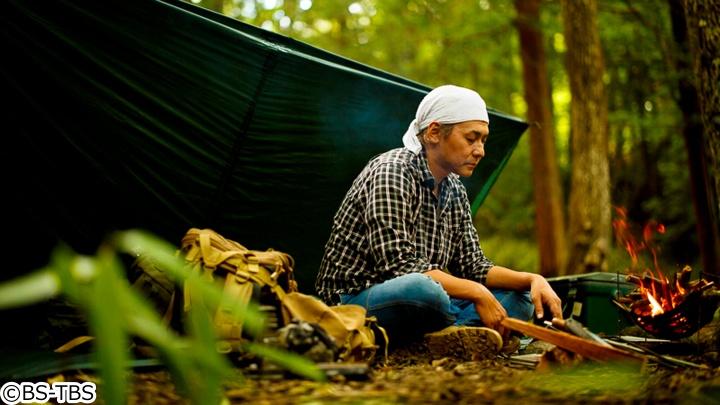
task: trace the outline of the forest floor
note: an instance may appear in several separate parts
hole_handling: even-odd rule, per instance
[[[410,350],[398,350],[391,354],[386,364],[373,366],[365,379],[336,377],[327,382],[318,382],[279,376],[272,378],[244,378],[228,385],[225,392],[227,403],[284,404],[392,404],[447,403],[467,404],[482,403],[627,403],[720,403],[720,364],[717,353],[704,353],[682,358],[704,364],[707,368],[672,369],[650,363],[643,365],[603,365],[586,361],[569,366],[554,365],[543,370],[513,368],[506,359],[465,362],[449,358],[431,359],[420,346]],[[187,403],[175,390],[168,371],[135,373],[133,392],[130,403],[146,404]]]

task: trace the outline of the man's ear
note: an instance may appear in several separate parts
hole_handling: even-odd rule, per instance
[[[435,144],[439,143],[441,138],[440,129],[440,123],[433,121],[428,126],[424,135],[424,139],[426,143],[431,144]]]

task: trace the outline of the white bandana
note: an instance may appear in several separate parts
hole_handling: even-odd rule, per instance
[[[474,120],[478,120],[490,123],[485,102],[478,93],[472,90],[452,85],[444,85],[434,89],[425,96],[418,107],[415,118],[410,124],[408,129],[402,138],[404,146],[417,155],[423,147],[417,136],[420,131],[428,126],[431,122],[435,121],[441,124],[451,124]]]

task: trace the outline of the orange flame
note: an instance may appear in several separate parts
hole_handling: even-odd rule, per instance
[[[655,316],[664,313],[664,310],[652,295],[648,293],[646,293],[646,295],[650,303],[651,307],[651,316]]]
[[[671,284],[660,268],[658,260],[659,249],[652,240],[655,233],[665,234],[665,225],[650,220],[643,228],[641,241],[633,236],[631,227],[627,219],[627,210],[622,207],[614,207],[617,217],[612,221],[617,243],[627,251],[631,258],[631,268],[627,270],[631,273],[640,273],[643,277],[638,277],[636,281],[639,285],[640,293],[648,299],[647,307],[641,309],[642,315],[648,315],[655,316],[671,310],[681,303],[686,292],[677,280]],[[653,271],[643,258],[643,252],[650,255]]]

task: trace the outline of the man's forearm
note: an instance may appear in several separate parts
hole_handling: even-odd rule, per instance
[[[440,284],[450,297],[468,300],[475,302],[481,297],[482,289],[482,285],[474,281],[465,279],[459,278],[440,270],[431,270],[424,273]]]
[[[529,290],[530,292],[532,301],[535,307],[535,313],[538,318],[544,317],[544,308],[548,307],[554,317],[562,318],[561,300],[553,290],[545,278],[540,275],[536,274],[515,271],[499,266],[494,266],[488,271],[486,282],[486,286],[490,288],[510,289],[520,291]]]
[[[529,290],[533,279],[538,276],[535,274],[515,271],[501,266],[493,266],[488,272],[486,282],[486,286],[489,288],[495,288],[520,291]]]
[[[506,333],[500,322],[507,316],[507,312],[488,289],[486,286],[474,281],[455,277],[440,270],[431,270],[424,273],[440,284],[450,297],[468,300],[474,303],[475,309],[481,321],[485,325],[496,329],[502,334]]]

